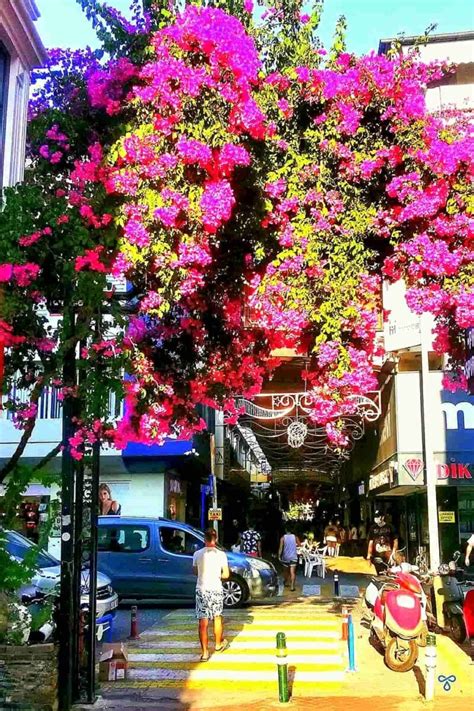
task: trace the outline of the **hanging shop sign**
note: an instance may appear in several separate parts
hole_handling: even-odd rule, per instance
[[[222,521],[222,509],[220,508],[210,508],[208,511],[208,520],[211,521]]]
[[[359,496],[363,496],[365,493],[365,483],[363,482],[358,485],[358,494]]]
[[[448,463],[439,463],[436,465],[437,473],[437,485],[449,485],[474,484],[474,463],[464,463],[455,461]]]
[[[439,453],[434,455],[436,460],[435,466],[438,485],[453,485],[474,484],[474,462],[461,462],[453,458],[449,457],[449,453]],[[399,485],[423,485],[425,482],[425,471],[424,462],[421,456],[416,454],[411,454],[407,455],[400,455],[397,481]]]
[[[439,523],[455,523],[455,512],[453,511],[439,511],[438,514],[438,519]]]
[[[380,472],[371,475],[369,479],[369,492],[384,486],[390,486],[392,479],[392,474],[391,469],[385,469]]]

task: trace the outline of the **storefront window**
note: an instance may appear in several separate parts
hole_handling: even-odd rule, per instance
[[[0,189],[2,186],[4,151],[5,131],[5,123],[7,107],[8,75],[9,63],[9,54],[0,42]]]
[[[467,539],[474,531],[474,488],[470,487],[469,490],[464,490],[458,487],[459,525],[460,535],[461,539]]]

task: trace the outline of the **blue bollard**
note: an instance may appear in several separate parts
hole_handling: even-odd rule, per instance
[[[354,626],[351,613],[348,617],[348,649],[349,663],[348,672],[356,672],[355,659],[355,637]]]

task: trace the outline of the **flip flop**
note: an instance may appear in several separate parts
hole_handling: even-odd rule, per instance
[[[218,653],[222,652],[229,647],[229,641],[225,639],[224,639],[220,647],[218,649],[216,646],[215,651],[215,652],[219,652]]]
[[[203,662],[208,662],[210,657],[209,653],[207,656],[203,655],[200,657],[200,661]]]

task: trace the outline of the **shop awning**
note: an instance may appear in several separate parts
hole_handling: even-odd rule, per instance
[[[193,440],[172,439],[170,438],[165,441],[163,445],[154,445],[148,446],[141,443],[129,443],[122,453],[123,458],[134,457],[153,457],[166,458],[168,457],[183,456],[190,452],[193,448]]]
[[[27,488],[21,495],[23,497],[35,497],[48,496],[51,494],[51,490],[39,484],[30,484]],[[0,496],[4,496],[6,487],[2,484],[0,487]]]

